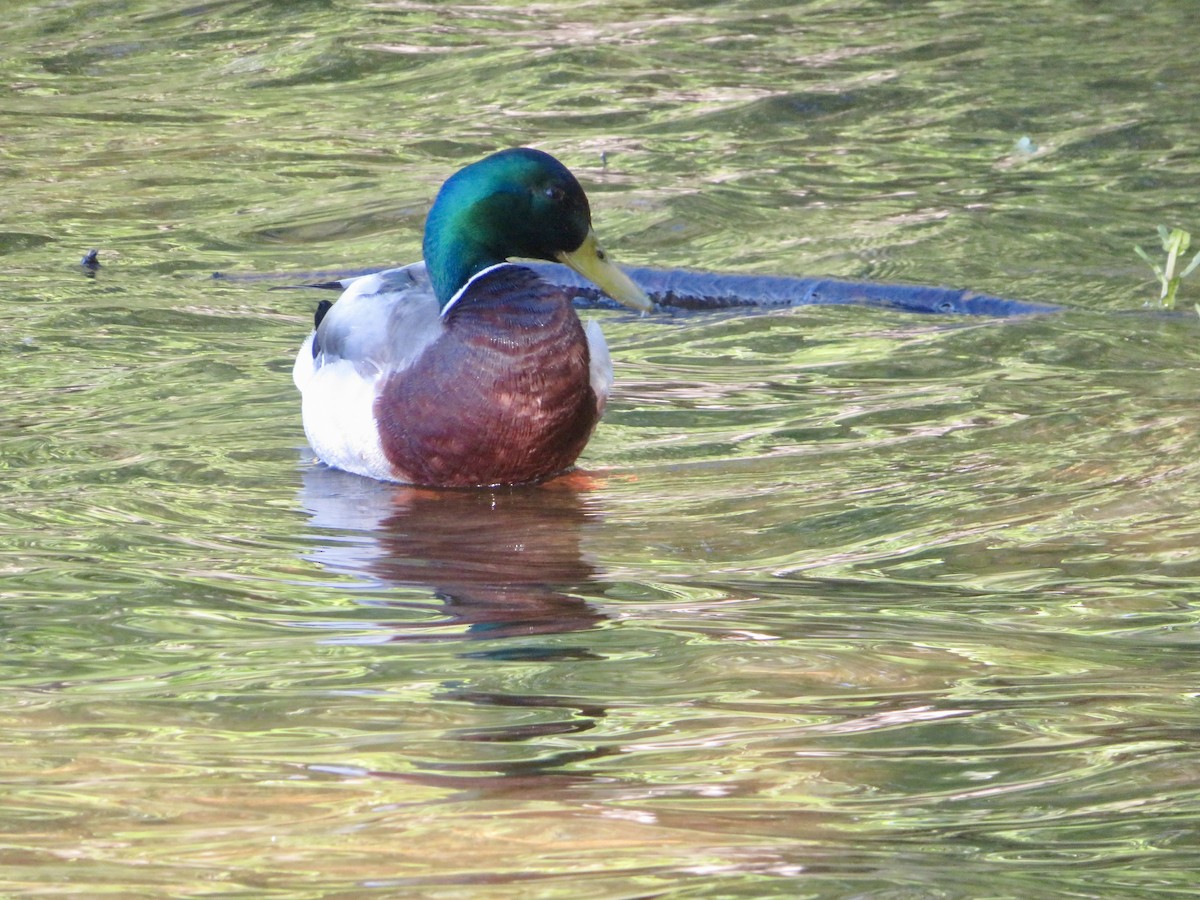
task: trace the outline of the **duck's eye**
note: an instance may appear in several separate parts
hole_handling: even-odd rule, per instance
[[[550,185],[545,187],[543,193],[552,203],[561,203],[565,198],[566,191],[559,185]]]

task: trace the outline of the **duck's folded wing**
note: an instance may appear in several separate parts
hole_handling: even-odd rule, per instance
[[[302,390],[324,369],[334,366],[343,371],[351,367],[357,377],[372,380],[382,373],[403,369],[410,365],[441,332],[442,326],[438,306],[421,263],[348,280],[340,298],[320,316],[317,326],[298,354],[293,374],[298,387]]]

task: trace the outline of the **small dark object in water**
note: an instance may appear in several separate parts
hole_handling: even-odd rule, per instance
[[[94,248],[88,251],[82,258],[79,265],[84,269],[89,276],[94,276],[95,272],[101,268],[101,264],[98,259],[98,250]]]

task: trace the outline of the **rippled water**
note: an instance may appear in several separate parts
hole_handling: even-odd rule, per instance
[[[1157,292],[1131,245],[1152,247],[1159,222],[1198,231],[1199,27],[1190,2],[900,2],[540,4],[10,2],[0,40],[0,357],[5,393],[0,412],[0,883],[6,893],[136,896],[577,896],[1142,897],[1190,894],[1198,871],[1200,460],[1195,397],[1200,318],[1142,310]],[[497,147],[531,143],[561,155],[585,181],[605,241],[624,263],[946,284],[1075,307],[1063,315],[1004,321],[931,317],[851,307],[646,318],[600,311],[617,366],[617,392],[577,474],[536,490],[442,493],[385,487],[311,465],[288,372],[311,319],[311,296],[206,278],[211,271],[282,273],[413,261],[431,193],[450,171]],[[88,279],[75,263],[92,246],[104,267]]]

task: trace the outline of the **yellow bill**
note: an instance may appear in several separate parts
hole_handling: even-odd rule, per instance
[[[596,238],[594,231],[589,230],[587,237],[575,251],[557,253],[558,260],[598,286],[613,299],[631,308],[644,312],[652,310],[654,305],[647,294],[610,260]]]

